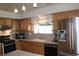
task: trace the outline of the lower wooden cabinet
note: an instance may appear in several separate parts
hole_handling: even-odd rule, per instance
[[[43,55],[44,55],[44,44],[42,43],[29,41],[25,41],[22,40],[18,42],[17,40],[16,45],[17,49],[23,50],[29,52],[38,54]],[[20,46],[19,47],[19,45],[20,45]]]
[[[44,55],[44,44],[42,43],[29,41],[23,41],[23,47],[24,49],[22,50],[26,51],[38,54],[43,55]]]
[[[18,40],[16,42],[16,48],[17,50],[21,50],[21,42],[22,41]]]

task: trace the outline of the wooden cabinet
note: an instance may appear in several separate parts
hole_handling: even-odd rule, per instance
[[[69,48],[69,45],[67,43],[69,42],[65,41],[67,42],[58,42],[57,45],[58,43],[57,48],[57,53],[59,56],[64,55],[60,52],[72,53],[71,52]]]
[[[12,19],[7,19],[9,18],[5,19],[5,24],[9,26],[12,26]]]
[[[44,55],[44,44],[42,43],[29,41],[24,41],[24,45],[23,48],[24,46],[24,51],[26,51],[38,54],[43,55]]]
[[[12,26],[14,31],[26,31],[27,32],[32,31],[32,23],[31,18],[24,19],[20,20],[16,19],[4,18],[0,18],[0,25],[5,25]]]
[[[17,49],[22,50],[29,52],[38,54],[43,55],[44,55],[44,44],[42,43],[29,41],[18,40],[20,41],[16,41],[16,45]]]
[[[5,18],[0,18],[0,25],[6,25],[14,27],[13,28],[13,30],[19,30],[19,20],[15,19]]]
[[[79,10],[70,10],[72,11],[68,11],[56,13],[53,14],[53,30],[58,30],[58,22],[57,24],[58,20],[64,19],[63,20],[66,18],[71,18],[77,16],[79,16]]]
[[[28,19],[24,19],[20,20],[20,30],[23,31],[28,31],[26,32],[32,31],[32,23],[31,18],[26,18]]]
[[[21,41],[20,40],[16,40],[16,48],[17,50],[21,50]]]
[[[19,31],[19,20],[15,19],[13,19],[12,22],[13,30],[15,31]]]
[[[5,25],[12,26],[12,19],[6,18],[0,18],[0,25]]]
[[[24,21],[22,20],[20,20],[20,30],[23,30],[24,28]]]
[[[23,45],[22,46],[22,50],[30,52],[31,50],[30,46],[31,48],[30,42],[24,41],[22,41]]]
[[[4,25],[5,23],[5,19],[4,18],[0,18],[0,25]]]

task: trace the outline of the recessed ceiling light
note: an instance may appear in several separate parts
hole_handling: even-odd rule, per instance
[[[24,10],[25,12],[25,8],[26,9],[24,5],[22,7],[23,12]]]
[[[37,7],[37,3],[33,3],[33,7]]]
[[[13,12],[18,13],[18,9],[17,8],[13,10],[15,11]]]

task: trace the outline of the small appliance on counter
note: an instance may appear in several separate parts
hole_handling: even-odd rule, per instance
[[[26,39],[26,33],[22,32],[19,32],[15,34],[15,38],[18,39]]]
[[[18,39],[28,39],[30,35],[29,34],[28,32],[16,32],[15,34],[15,38]]]

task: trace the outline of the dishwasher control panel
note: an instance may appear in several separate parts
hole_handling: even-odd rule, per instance
[[[45,47],[57,47],[57,44],[44,44]]]

